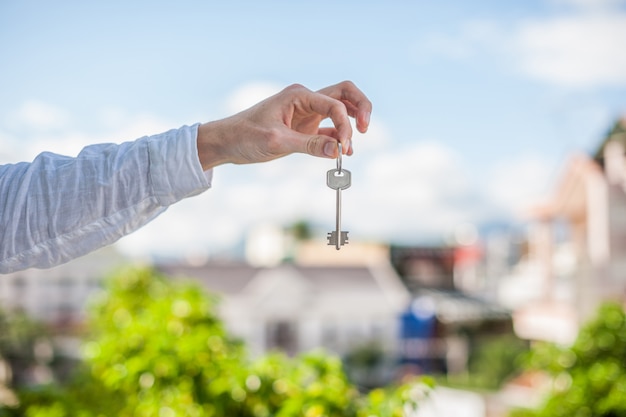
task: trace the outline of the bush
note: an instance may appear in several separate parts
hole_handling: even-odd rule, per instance
[[[415,407],[425,391],[427,381],[412,381],[402,386],[387,390],[376,390],[364,397],[348,382],[339,359],[323,352],[313,352],[294,359],[278,354],[269,355],[253,362],[248,359],[243,345],[229,336],[216,313],[216,298],[207,294],[193,283],[174,284],[151,269],[127,269],[109,280],[107,290],[95,304],[90,314],[89,325],[93,333],[83,348],[85,363],[71,383],[59,388],[48,388],[20,393],[21,406],[10,414],[31,417],[157,416],[162,417],[179,416],[286,417],[303,415],[307,417],[324,416],[335,417],[401,416],[405,407]]]
[[[544,405],[538,410],[519,410],[512,414],[518,417],[557,417],[594,416],[615,417],[626,416],[626,367],[626,318],[622,306],[615,303],[607,303],[599,309],[597,317],[582,328],[573,346],[565,348],[545,343],[536,346],[532,351],[528,361],[529,368],[543,370],[549,373],[553,379],[553,388]]]

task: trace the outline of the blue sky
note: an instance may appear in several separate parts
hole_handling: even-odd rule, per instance
[[[356,139],[354,155],[343,163],[353,174],[353,187],[344,193],[344,222],[353,241],[433,242],[451,234],[459,225],[517,221],[522,211],[552,188],[565,161],[572,152],[592,150],[617,118],[626,114],[626,2],[619,0],[468,1],[308,2],[272,1],[261,2],[160,1],[56,2],[7,0],[0,3],[0,161],[28,160],[45,149],[74,155],[86,143],[121,142],[174,127],[227,116],[296,81],[314,90],[345,79],[354,80],[374,103],[371,132]],[[324,234],[334,226],[334,193],[325,186],[325,172],[334,162],[297,155],[267,164],[248,166],[227,166],[216,168],[213,190],[180,204],[150,225],[120,242],[120,249],[135,255],[195,252],[217,253],[237,244],[252,225],[263,223],[285,224],[307,218]]]

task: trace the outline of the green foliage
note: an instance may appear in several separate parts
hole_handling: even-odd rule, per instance
[[[454,387],[474,390],[483,390],[494,391],[500,389],[504,383],[520,371],[523,366],[523,356],[528,353],[528,342],[520,339],[513,335],[499,335],[480,338],[475,341],[475,346],[468,360],[468,373],[459,375],[449,375],[441,378],[441,382]]]
[[[0,310],[0,357],[17,360],[27,364],[34,362],[34,346],[38,338],[45,337],[46,333],[43,327],[29,318],[25,313],[20,311],[12,312],[7,312]]]
[[[8,405],[13,405],[17,400],[12,388],[21,386],[26,383],[26,375],[44,360],[48,362],[51,358],[43,358],[40,349],[38,358],[36,347],[38,343],[48,342],[46,332],[43,326],[32,320],[22,311],[6,311],[0,310],[0,372],[0,387],[0,417],[11,416]],[[8,369],[9,381],[14,387],[4,386],[7,382],[3,376]]]
[[[109,280],[108,289],[95,304],[90,315],[91,338],[84,346],[85,365],[70,385],[60,388],[53,387],[20,393],[21,407],[11,414],[30,417],[170,416],[295,417],[339,417],[400,416],[404,407],[415,407],[425,391],[425,384],[413,382],[388,391],[375,391],[364,397],[347,379],[339,359],[322,352],[314,352],[292,359],[280,354],[272,354],[254,361],[248,359],[243,345],[229,337],[216,312],[216,300],[191,283],[175,284],[149,269],[128,269]]]
[[[480,343],[476,351],[470,358],[468,366],[471,380],[473,385],[477,388],[493,390],[499,389],[504,383],[521,369],[521,357],[528,352],[528,343],[520,339],[513,335],[492,337]]]
[[[429,377],[423,377],[419,383],[407,383],[397,387],[392,387],[384,389],[376,389],[370,392],[365,400],[363,408],[357,412],[357,417],[370,417],[374,416],[383,417],[402,417],[413,414],[419,408],[419,403],[425,399],[429,391],[434,385],[434,380]]]
[[[300,220],[290,226],[289,229],[292,234],[297,241],[305,241],[311,239],[313,234],[310,223],[304,220]]]
[[[534,348],[529,358],[529,366],[534,369],[546,370],[553,376],[553,389],[542,408],[538,410],[520,410],[513,414],[518,417],[600,416],[611,417],[626,416],[626,367],[626,317],[620,304],[608,303],[600,307],[597,317],[582,328],[574,344],[569,348],[558,347],[550,344],[541,344]]]

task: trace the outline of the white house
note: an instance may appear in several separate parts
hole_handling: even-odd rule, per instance
[[[278,349],[293,354],[321,347],[341,355],[366,343],[377,342],[384,350],[395,351],[398,338],[399,315],[409,302],[409,294],[388,262],[369,265],[314,266],[285,263],[272,268],[256,267],[245,264],[208,264],[201,266],[190,266],[178,264],[160,265],[160,270],[173,277],[187,277],[201,282],[204,287],[220,295],[222,299],[220,309],[222,318],[231,332],[245,341],[253,355],[261,354],[273,349]]]

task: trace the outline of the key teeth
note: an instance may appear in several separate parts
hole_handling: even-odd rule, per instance
[[[328,232],[327,234],[327,238],[328,242],[327,245],[337,245],[337,234],[334,230],[333,232]],[[349,243],[348,232],[343,230],[340,234],[340,246],[342,246]]]

